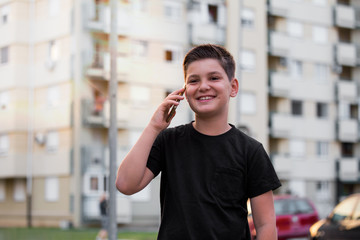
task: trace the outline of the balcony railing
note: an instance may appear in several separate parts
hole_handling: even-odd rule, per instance
[[[328,119],[312,118],[298,116],[294,116],[289,114],[277,113],[272,113],[270,116],[270,133],[272,137],[279,138],[302,138],[306,139],[327,140],[335,140],[335,134],[334,121]]]
[[[338,160],[338,167],[337,172],[338,170],[338,176],[340,181],[360,181],[360,162],[358,158],[354,157],[343,157],[339,159]]]
[[[315,175],[319,179],[335,179],[335,159],[326,159],[326,161],[322,161],[323,159],[322,157],[307,155],[302,156],[304,157],[294,157],[289,154],[276,154],[271,156],[272,162],[277,173],[280,178],[285,179],[302,178],[313,179]]]
[[[356,27],[356,12],[354,7],[353,6],[343,5],[335,5],[334,8],[334,23],[336,26],[353,29]]]
[[[337,135],[339,140],[343,142],[357,142],[359,139],[359,124],[357,119],[339,119],[337,123]]]
[[[358,86],[356,82],[355,81],[345,80],[339,80],[336,84],[336,91],[337,95],[336,96],[338,101],[344,101],[352,103],[357,103],[358,93]]]
[[[273,15],[277,16],[286,17],[291,17],[295,19],[299,19],[301,21],[308,22],[312,22],[317,24],[326,25],[332,25],[332,10],[330,6],[326,6],[318,7],[313,4],[309,2],[301,1],[302,2],[283,0],[268,0],[268,12]]]
[[[335,45],[335,54],[336,62],[341,65],[350,66],[354,67],[355,66],[359,64],[360,56],[360,47],[352,43],[339,43]]]
[[[26,177],[26,163],[27,157],[25,153],[24,154],[18,153],[13,153],[9,152],[9,153],[0,155],[0,160],[1,164],[0,171],[0,178],[7,178]]]
[[[269,75],[269,84],[270,94],[274,96],[284,97],[289,98],[308,99],[328,102],[334,100],[333,91],[333,86],[330,81],[325,83],[316,81],[316,79],[309,80],[304,78],[301,79],[293,78],[289,72],[280,72],[272,71]]]
[[[110,123],[110,104],[108,100],[101,102],[102,106],[100,107],[96,107],[95,101],[89,100],[83,100],[83,119],[85,124],[94,127],[101,127],[108,128]],[[129,116],[129,111],[130,105],[123,101],[119,101],[117,104],[117,114],[118,128],[125,128],[128,126]]]
[[[274,31],[270,31],[268,35],[269,39],[269,44],[268,48],[271,55],[283,57],[288,57],[306,61],[312,61],[331,65],[333,62],[333,46],[330,44],[318,44],[311,40],[301,39],[295,38],[285,33]]]

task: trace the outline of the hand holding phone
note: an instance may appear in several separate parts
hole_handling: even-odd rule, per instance
[[[172,105],[172,107],[171,107],[167,117],[166,120],[167,123],[171,121],[170,120],[174,117],[176,111],[177,105]],[[186,85],[185,83],[183,87],[184,91],[181,92],[177,95],[181,96],[185,93],[186,89]],[[178,102],[181,100],[175,100]]]

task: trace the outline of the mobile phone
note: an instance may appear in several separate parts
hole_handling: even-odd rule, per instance
[[[177,105],[172,105],[171,109],[169,111],[168,115],[166,119],[166,122],[170,122],[170,121],[174,115],[177,107]],[[181,96],[183,95],[186,89],[186,84],[184,84],[183,89],[184,87],[184,91],[181,92],[177,95]],[[178,102],[181,100],[175,100]]]

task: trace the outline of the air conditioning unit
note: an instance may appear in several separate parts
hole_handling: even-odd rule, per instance
[[[41,145],[45,144],[46,140],[46,138],[44,134],[42,133],[37,133],[35,136],[35,141],[40,145]]]
[[[45,61],[45,66],[49,71],[54,69],[54,68],[56,64],[56,62],[50,59],[49,59]]]

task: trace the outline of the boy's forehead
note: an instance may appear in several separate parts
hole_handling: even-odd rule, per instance
[[[189,64],[187,71],[187,75],[194,73],[206,71],[213,71],[217,70],[218,71],[223,70],[220,72],[225,72],[225,71],[218,60],[217,59],[207,58],[205,59],[204,59],[197,60]]]

